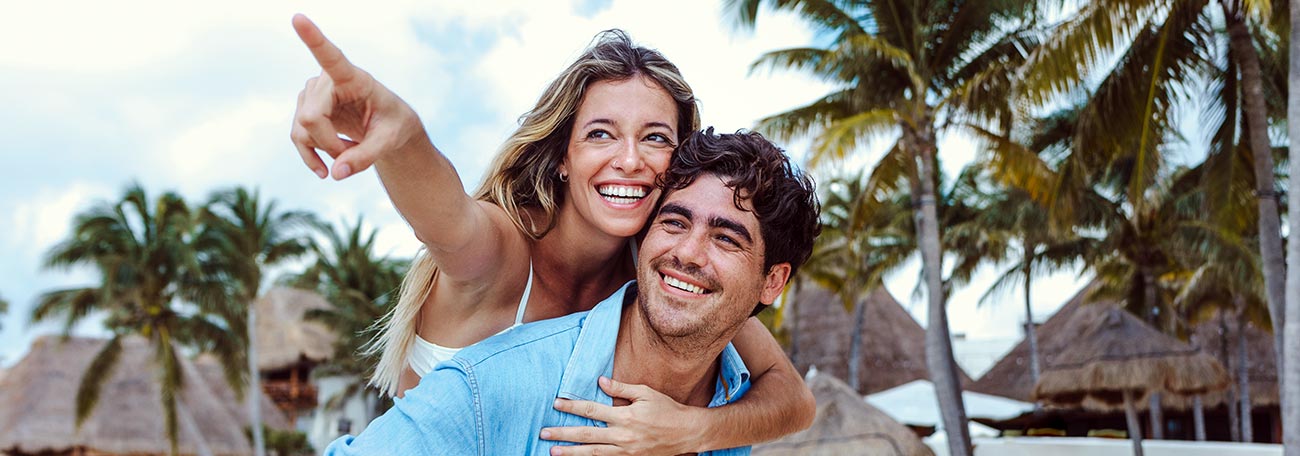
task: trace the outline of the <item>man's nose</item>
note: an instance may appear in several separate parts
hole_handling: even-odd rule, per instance
[[[699,229],[695,229],[674,245],[674,255],[683,265],[688,266],[701,267],[707,265],[708,261],[707,256],[708,239],[709,235],[707,230]]]

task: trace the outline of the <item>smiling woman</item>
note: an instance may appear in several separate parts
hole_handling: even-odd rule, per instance
[[[296,16],[293,25],[322,68],[321,76],[310,79],[300,95],[291,137],[306,165],[322,178],[329,174],[340,180],[374,165],[394,204],[425,247],[404,282],[399,303],[373,348],[381,357],[373,382],[389,394],[400,395],[417,384],[420,372],[455,355],[459,349],[525,323],[588,310],[636,276],[632,238],[641,231],[658,198],[655,178],[666,169],[674,147],[699,126],[696,100],[677,68],[656,51],[634,45],[622,31],[600,33],[590,48],[553,81],[502,148],[475,196],[465,194],[458,174],[428,136],[413,109],[367,73],[354,66],[305,17]],[[807,426],[815,411],[810,394],[772,337],[752,319],[734,341],[755,379],[752,393],[735,405],[714,410],[684,406],[648,388],[615,383],[605,392],[632,401],[609,426],[555,439],[593,444],[555,450],[570,455],[598,451],[681,453],[740,446],[771,439]],[[329,173],[317,150],[336,158]]]

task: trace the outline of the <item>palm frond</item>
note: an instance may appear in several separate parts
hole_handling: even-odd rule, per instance
[[[96,354],[84,372],[75,396],[75,424],[78,429],[89,417],[98,402],[104,384],[112,375],[122,352],[121,335],[114,335]]]

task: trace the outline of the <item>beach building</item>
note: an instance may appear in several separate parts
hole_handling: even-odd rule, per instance
[[[315,369],[333,356],[337,335],[322,323],[305,318],[310,310],[330,308],[330,304],[317,293],[296,288],[276,287],[264,294],[256,303],[258,314],[258,366],[266,393],[274,400],[277,408],[290,418],[292,427],[307,434],[309,443],[319,450],[339,435],[359,433],[370,420],[374,406],[371,402],[378,399],[348,393],[348,386],[357,383],[354,377],[320,375]]]
[[[808,429],[785,437],[776,441],[753,446],[753,454],[768,456],[803,455],[820,456],[876,455],[889,456],[933,456],[933,452],[913,432],[884,413],[862,400],[860,395],[843,382],[831,375],[813,370],[806,380],[817,402],[817,412],[813,423]]]
[[[117,455],[168,454],[169,448],[163,418],[155,354],[152,345],[142,337],[129,336],[124,339],[116,368],[102,374],[106,376],[97,405],[79,429],[75,425],[75,396],[81,380],[92,360],[107,341],[91,338],[44,336],[36,340],[25,357],[12,367],[0,383],[0,452],[12,455]],[[248,421],[236,410],[235,395],[220,375],[220,367],[202,359],[194,361],[179,357],[184,384],[176,399],[180,454],[247,455],[252,451],[244,430]],[[265,422],[271,427],[286,428],[288,423],[264,397],[266,407]]]
[[[1250,376],[1254,442],[1280,442],[1280,427],[1275,364],[1272,348],[1272,337],[1261,331],[1248,327],[1246,363]],[[1042,366],[1052,365],[1064,351],[1077,341],[1080,329],[1119,305],[1114,302],[1088,302],[1086,297],[1091,287],[1085,287],[1039,327],[1037,332]],[[1048,408],[1039,413],[1007,421],[980,420],[985,424],[1017,433],[1055,430],[1066,436],[1084,436],[1099,429],[1121,430],[1126,428],[1123,411],[1097,412],[1076,409]],[[1032,403],[1034,386],[1030,369],[1028,342],[1023,340],[967,389],[973,391]],[[1216,316],[1193,328],[1188,342],[1220,360],[1230,375],[1236,375],[1239,364],[1235,343],[1231,340],[1236,334],[1232,324]],[[1166,397],[1162,404],[1165,426],[1165,438],[1187,440],[1194,439],[1191,399]],[[1225,400],[1236,395],[1230,393],[1215,393],[1203,397],[1208,440],[1227,441],[1231,439],[1231,419]],[[1143,401],[1137,406],[1145,435],[1150,435],[1149,404]]]
[[[920,379],[930,379],[925,359],[925,331],[883,286],[864,295],[856,304],[866,306],[861,334],[861,368],[859,372],[860,394],[870,394],[882,391]],[[804,373],[814,365],[819,371],[838,378],[847,378],[850,341],[853,325],[853,316],[845,309],[839,296],[824,288],[805,282],[792,300],[793,316],[787,316],[786,327],[791,338],[787,351],[796,368]],[[963,385],[971,383],[969,376],[959,368],[959,376]]]

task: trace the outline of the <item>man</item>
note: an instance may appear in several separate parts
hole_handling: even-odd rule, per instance
[[[326,454],[545,454],[560,442],[539,439],[541,429],[601,425],[598,421],[557,411],[552,405],[557,399],[576,399],[610,405],[614,401],[600,389],[597,378],[608,377],[620,382],[646,385],[685,405],[716,407],[737,400],[748,388],[748,371],[729,342],[751,315],[772,303],[809,254],[818,231],[818,208],[811,181],[793,169],[782,152],[755,132],[715,135],[711,129],[694,135],[680,146],[661,181],[666,192],[639,248],[638,278],[587,312],[529,324],[471,346],[433,371],[358,437],[343,437],[331,444]],[[708,454],[749,454],[747,446]]]

